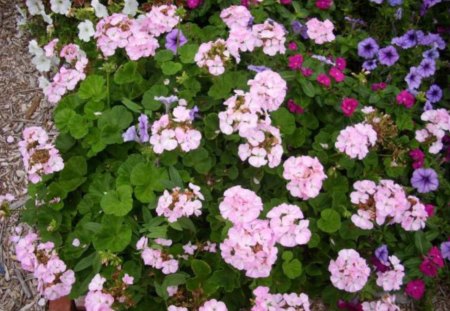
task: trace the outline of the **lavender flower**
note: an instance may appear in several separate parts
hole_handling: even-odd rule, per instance
[[[161,96],[153,98],[157,101],[159,101],[164,104],[166,109],[166,113],[168,113],[171,105],[172,103],[177,101],[179,100],[177,96],[172,95],[168,97]]]
[[[140,143],[141,142],[138,136],[137,135],[136,128],[134,125],[130,127],[122,134],[123,141],[126,142],[135,141]]]
[[[440,55],[439,56],[439,52],[435,49],[431,49],[429,50],[428,50],[424,52],[423,52],[422,56],[427,59],[438,59]]]
[[[435,66],[435,62],[434,60],[424,59],[420,64],[417,69],[417,71],[419,74],[421,76],[425,78],[434,75],[434,74],[436,70]]]
[[[198,118],[200,117],[199,113],[199,109],[198,106],[194,106],[190,111],[189,115],[192,120],[196,119],[194,118]]]
[[[427,100],[424,105],[423,111],[424,110],[425,111],[432,110],[433,108],[433,106],[431,102]]]
[[[427,11],[429,9],[437,4],[442,2],[442,0],[424,0],[421,6],[420,11],[420,15],[423,16]]]
[[[379,47],[377,43],[374,39],[369,37],[358,43],[358,55],[363,58],[368,59],[375,57],[379,49]]]
[[[434,84],[433,84],[426,93],[426,99],[432,103],[436,103],[440,101],[443,93],[441,88],[438,85]]]
[[[383,244],[375,250],[375,255],[378,260],[380,260],[380,262],[386,265],[388,264],[388,257],[389,255],[387,245]]]
[[[395,64],[398,60],[399,56],[395,48],[391,45],[384,48],[380,49],[378,53],[378,57],[380,64],[386,65],[387,66],[391,66]]]
[[[323,63],[325,63],[332,66],[335,66],[335,63],[330,60],[326,57],[321,55],[312,55],[311,57],[318,60]]]
[[[247,69],[258,73],[270,69],[270,68],[263,66],[250,65],[246,67],[248,68]]]
[[[411,179],[411,183],[414,188],[420,193],[426,193],[437,190],[439,186],[439,182],[437,174],[433,169],[429,168],[427,169],[423,168],[419,168],[414,171]]]
[[[445,241],[447,242],[443,242],[440,246],[441,253],[443,258],[450,260],[450,241]]]
[[[364,62],[362,66],[365,70],[370,71],[371,71],[377,68],[377,60],[375,59],[371,59],[373,60],[368,60]]]
[[[438,34],[429,33],[425,35],[424,35],[417,40],[419,40],[418,42],[420,45],[429,46],[440,49],[441,50],[445,49],[446,45],[446,44],[442,37]]]
[[[292,29],[294,33],[298,35],[298,34],[302,36],[304,40],[305,39],[309,39],[309,37],[307,34],[307,27],[308,26],[304,25],[298,21],[293,21],[291,24]]]
[[[398,6],[402,4],[403,2],[403,0],[390,0],[388,1],[389,5],[395,7],[393,6]]]
[[[166,42],[165,47],[175,53],[177,52],[178,47],[180,47],[187,43],[187,39],[184,35],[181,30],[175,29],[171,30],[166,36]]]
[[[148,132],[149,126],[149,122],[148,118],[145,114],[141,114],[139,118],[138,117],[139,124],[138,122],[139,136],[141,142],[148,142],[150,138]]]
[[[422,80],[422,78],[417,70],[417,68],[415,67],[411,67],[410,70],[409,74],[405,77],[405,81],[407,82],[409,89],[415,89],[419,88]]]
[[[397,20],[401,20],[403,16],[403,9],[401,8],[399,8],[396,10],[395,17]]]
[[[366,26],[366,22],[364,20],[356,18],[353,18],[349,16],[345,16],[345,20],[352,24],[352,29],[353,29],[358,25],[362,26]]]
[[[423,32],[421,32],[413,30],[410,30],[400,37],[396,37],[391,40],[391,43],[396,45],[402,48],[403,49],[408,49],[414,47],[418,44],[419,37],[423,37]]]

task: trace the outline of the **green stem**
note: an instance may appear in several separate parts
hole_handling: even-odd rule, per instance
[[[106,83],[107,81],[107,105],[109,109],[110,106],[110,74],[111,73],[107,72]]]

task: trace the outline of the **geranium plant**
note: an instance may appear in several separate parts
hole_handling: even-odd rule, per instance
[[[450,114],[443,105],[448,95],[438,86],[446,81],[439,55],[446,55],[444,39],[431,21],[431,15],[444,24],[437,2],[403,1],[225,1],[86,1],[26,0],[30,30],[37,39],[29,44],[35,66],[46,74],[40,81],[48,102],[54,105],[54,122],[59,133],[53,144],[43,128],[26,128],[20,148],[29,177],[28,200],[21,219],[34,227],[33,233],[17,228],[16,244],[17,260],[38,279],[40,293],[49,301],[68,294],[73,298],[85,296],[86,310],[309,310],[314,300],[322,300],[330,309],[398,310],[394,295],[403,291],[414,299],[421,299],[425,292],[432,296],[435,276],[448,277],[448,268],[443,269],[443,260],[448,259],[449,208],[450,188],[445,164],[449,161]],[[395,36],[390,20],[397,18]]]

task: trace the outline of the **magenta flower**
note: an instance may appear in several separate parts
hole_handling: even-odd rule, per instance
[[[293,41],[288,44],[288,49],[294,51],[298,49],[298,46],[296,42]]]
[[[419,148],[418,148],[411,150],[409,153],[410,157],[412,158],[414,162],[413,162],[412,166],[414,169],[418,169],[422,167],[424,163],[425,155]]]
[[[306,77],[309,77],[314,73],[312,69],[307,67],[302,67],[301,70],[302,75]]]
[[[326,10],[330,8],[333,2],[332,0],[316,0],[315,5],[318,8],[322,10]]]
[[[337,68],[337,67],[333,67],[329,70],[329,74],[337,83],[341,82],[345,80],[345,76],[342,72],[342,71]]]
[[[402,90],[396,97],[397,103],[403,105],[407,108],[411,108],[414,105],[415,101],[415,97],[410,93],[406,90]]]
[[[197,8],[202,4],[203,0],[187,0],[186,3],[189,9],[195,9]]]
[[[327,88],[329,88],[331,84],[331,79],[325,74],[319,74],[317,77],[317,82],[326,87]]]
[[[289,68],[293,70],[297,70],[301,69],[301,68],[303,61],[303,56],[300,54],[295,54],[297,55],[290,56],[288,60],[289,60],[289,65],[288,63]]]
[[[439,269],[443,267],[444,265],[444,261],[441,253],[438,247],[435,246],[430,249],[422,262],[419,267],[420,271],[425,275],[431,277],[435,277],[437,274]]]
[[[352,116],[359,103],[356,99],[352,98],[344,98],[341,105],[341,108],[345,116],[350,117]]]
[[[428,216],[428,217],[432,217],[434,214],[435,210],[435,206],[431,204],[425,204],[425,211],[427,212]]]
[[[341,57],[337,57],[335,61],[336,65],[336,68],[342,71],[344,71],[346,68],[347,64],[346,59]]]
[[[412,280],[408,282],[405,289],[405,293],[409,296],[416,300],[420,300],[423,296],[425,292],[425,285],[424,281],[420,279],[415,279],[417,280]]]
[[[387,83],[383,82],[378,82],[380,83],[376,83],[372,84],[371,89],[372,91],[376,91],[383,90],[387,87]]]
[[[287,108],[288,106],[289,111],[295,114],[302,114],[304,113],[304,109],[293,100],[294,99],[289,99],[287,103]]]

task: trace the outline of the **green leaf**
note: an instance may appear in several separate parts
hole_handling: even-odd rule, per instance
[[[301,262],[297,259],[293,259],[292,261],[286,261],[282,264],[282,268],[285,275],[290,279],[294,279],[298,277],[302,274],[302,266]]]
[[[62,109],[57,111],[54,116],[54,120],[57,128],[60,132],[65,133],[69,131],[69,123],[72,118],[77,114],[74,110],[66,108],[67,109]]]
[[[137,71],[137,63],[135,62],[130,61],[120,66],[114,75],[114,82],[120,85],[122,84],[126,84],[135,82],[140,80],[141,78],[140,74]]]
[[[83,258],[75,265],[74,270],[76,272],[78,272],[86,269],[92,266],[96,261],[100,260],[97,253],[95,252],[94,252],[89,255]]]
[[[161,66],[162,72],[166,75],[173,75],[177,73],[182,69],[182,65],[180,63],[172,62],[174,61],[170,61],[163,63]]]
[[[302,77],[298,77],[298,81],[299,81],[303,91],[304,92],[306,96],[313,98],[316,94],[316,92],[313,84],[308,80]]]
[[[105,213],[108,214],[118,216],[124,216],[128,214],[131,210],[133,206],[132,193],[132,188],[127,185],[121,185],[116,190],[112,190],[106,193],[102,198],[100,204]]]
[[[153,111],[160,109],[161,105],[162,105],[160,101],[155,100],[155,97],[163,96],[167,96],[168,94],[168,89],[164,85],[158,84],[153,86],[143,94],[142,105],[143,105],[145,109]]]
[[[282,255],[282,259],[285,261],[290,261],[293,257],[293,253],[290,251],[284,251]]]
[[[211,273],[211,267],[204,261],[196,259],[193,259],[191,262],[191,267],[195,275],[200,279],[204,279],[208,277]]]
[[[95,101],[99,101],[105,98],[107,94],[107,91],[105,85],[105,80],[102,76],[96,75],[89,75],[85,80],[81,82],[80,87],[78,91],[78,96],[82,99],[86,100],[91,99]]]
[[[122,101],[123,104],[130,110],[134,112],[138,113],[142,112],[142,108],[141,106],[126,98],[123,98]]]
[[[108,250],[112,252],[121,252],[128,246],[131,241],[132,232],[130,224],[122,217],[118,217],[110,215],[104,215],[102,219],[102,225],[100,230],[95,236],[93,242],[95,249],[100,250]]]
[[[143,203],[147,203],[152,202],[155,198],[155,191],[161,191],[165,190],[164,184],[169,178],[166,170],[161,168],[157,168],[150,164],[144,163],[140,163],[134,167],[131,173],[131,182],[135,187],[135,194],[137,199]]]
[[[161,63],[172,60],[174,56],[173,52],[170,50],[159,50],[154,57],[155,60],[159,63]]]
[[[281,108],[271,114],[271,116],[275,126],[279,127],[281,132],[288,135],[293,133],[294,132],[296,128],[295,121],[295,117],[285,108]]]
[[[339,230],[341,226],[341,218],[339,214],[335,211],[331,209],[326,209],[321,212],[321,217],[317,222],[318,228],[323,231],[327,233],[333,233]]]
[[[197,44],[186,44],[184,45],[178,49],[178,54],[179,52],[181,62],[187,64],[196,62],[194,60],[194,59],[199,47]]]
[[[182,188],[184,187],[182,178],[181,177],[178,171],[172,166],[170,166],[169,168],[169,172],[170,180],[176,185],[174,186]]]
[[[80,115],[76,114],[70,120],[68,124],[69,130],[71,135],[76,139],[80,139],[87,135],[89,131],[89,129],[92,123],[87,119],[84,117]]]

